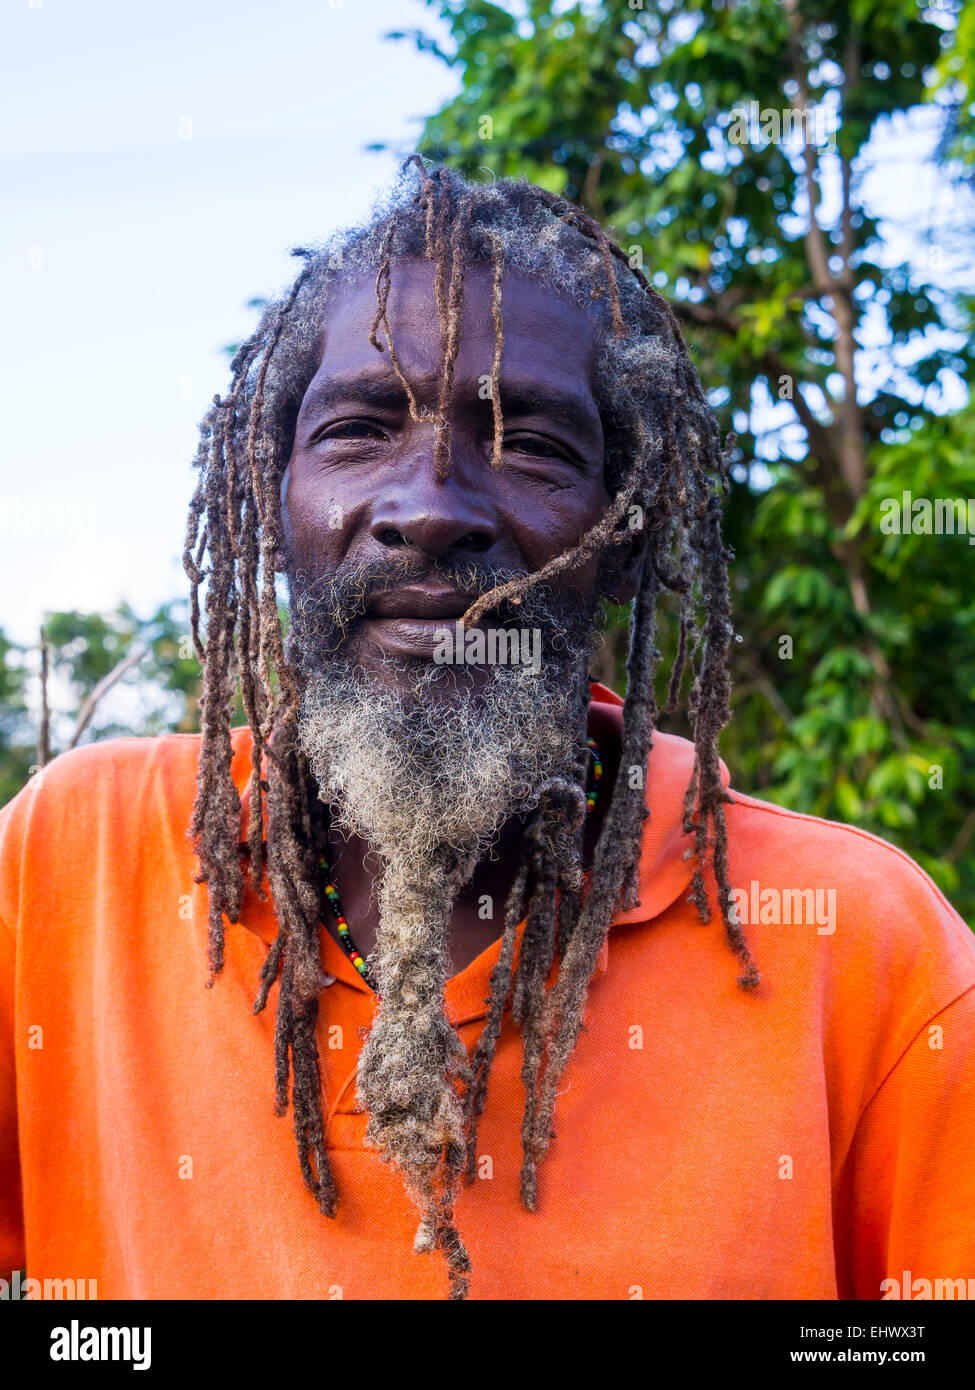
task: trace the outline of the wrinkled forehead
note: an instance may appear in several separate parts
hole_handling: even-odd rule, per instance
[[[506,375],[534,379],[591,393],[598,328],[584,309],[517,270],[504,270],[498,296],[493,265],[481,262],[465,266],[462,286],[455,285],[452,297],[449,276],[439,276],[436,263],[426,260],[409,260],[392,264],[385,314],[394,349],[407,375],[422,380],[440,374],[445,351],[453,353],[455,376],[489,381],[497,347],[501,348],[502,371]],[[376,276],[356,271],[331,284],[316,331],[320,361],[312,384],[360,370],[375,374],[377,368],[392,371],[385,326],[376,324],[377,305]],[[455,323],[442,332],[442,311],[455,314]],[[369,341],[374,328],[384,349],[381,353]]]

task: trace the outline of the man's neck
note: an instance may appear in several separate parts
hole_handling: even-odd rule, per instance
[[[505,907],[519,865],[523,828],[520,818],[511,818],[502,827],[497,840],[479,862],[469,882],[460,890],[451,916],[448,942],[450,975],[457,974],[494,942],[503,932]],[[357,835],[348,836],[332,828],[329,834],[331,872],[355,945],[367,957],[375,945],[379,927],[379,916],[376,883],[382,861],[368,843]],[[333,920],[327,925],[337,939]]]

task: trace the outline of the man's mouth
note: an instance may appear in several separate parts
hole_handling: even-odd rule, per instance
[[[366,617],[373,620],[400,619],[417,620],[458,619],[475,601],[477,595],[466,595],[455,589],[442,586],[413,585],[406,586],[377,595],[368,606]]]
[[[431,660],[443,645],[445,632],[452,637],[459,620],[475,600],[476,595],[465,595],[455,589],[443,586],[411,585],[377,595],[369,605],[363,620],[366,637],[388,655],[396,657]]]
[[[465,593],[450,587],[418,584],[405,586],[379,594],[368,605],[362,624],[366,637],[388,655],[401,658],[431,660],[444,651],[444,637],[454,640],[460,619],[476,600],[479,594]]]

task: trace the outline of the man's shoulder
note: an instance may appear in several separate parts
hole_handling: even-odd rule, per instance
[[[7,916],[26,879],[42,879],[51,872],[56,860],[58,868],[86,867],[103,854],[121,864],[128,853],[164,838],[185,841],[196,793],[201,743],[200,734],[165,734],[145,737],[118,737],[96,741],[58,755],[46,766],[33,770],[27,784],[0,812],[0,916]],[[231,738],[237,787],[246,785],[251,745],[248,729],[234,729]]]
[[[131,797],[142,780],[169,776],[196,779],[202,743],[200,733],[165,733],[153,736],[119,736],[95,741],[59,754],[42,768],[34,767],[26,785],[13,800],[0,810],[0,816],[8,813],[24,799],[39,807],[73,795],[98,790],[107,793],[116,790]],[[249,757],[251,746],[250,731],[246,728],[233,728],[230,734],[235,761],[245,762]]]
[[[905,850],[857,826],[802,813],[733,789],[733,804],[726,809],[729,842],[744,862],[796,880],[804,875],[812,886],[843,888],[860,909],[872,902],[882,908],[918,896],[954,917],[964,927],[957,913],[925,870]]]
[[[878,1000],[889,994],[911,1017],[933,1014],[975,983],[975,936],[926,871],[904,850],[860,828],[800,813],[737,792],[727,814],[730,875],[739,919],[756,955],[777,955],[785,943],[792,943],[811,966],[817,961],[841,994],[862,991]]]
[[[70,804],[76,817],[82,817],[105,797],[113,801],[117,797],[129,803],[152,781],[171,772],[195,777],[201,740],[199,734],[163,734],[156,736],[120,736],[93,742],[59,754],[43,767],[33,767],[27,783],[14,799],[0,810],[0,817],[26,816],[30,820],[49,815]]]

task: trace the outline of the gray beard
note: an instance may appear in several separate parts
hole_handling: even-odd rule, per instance
[[[516,667],[493,667],[488,682],[478,691],[454,688],[451,668],[422,664],[410,674],[408,687],[392,687],[360,671],[336,670],[320,675],[305,688],[299,720],[299,742],[337,825],[362,837],[402,874],[424,875],[435,852],[451,851],[460,860],[479,859],[507,818],[530,811],[537,803],[540,789],[551,777],[570,774],[580,717],[572,689]]]
[[[541,630],[543,659],[538,675],[526,667],[494,665],[476,690],[450,667],[427,662],[394,663],[403,679],[395,686],[351,664],[342,650],[353,620],[342,596],[357,585],[292,602],[291,648],[302,676],[298,739],[336,826],[361,836],[383,859],[377,886],[380,928],[369,966],[382,1002],[358,1063],[358,1096],[369,1115],[366,1140],[400,1169],[422,1216],[417,1249],[430,1246],[438,1191],[455,1181],[465,1143],[464,1107],[457,1083],[468,1081],[466,1048],[444,1013],[449,924],[454,901],[506,819],[534,809],[551,778],[578,782],[585,755],[588,664],[597,645],[596,602],[558,605],[536,589],[526,592],[518,621]]]
[[[342,595],[356,587],[347,580],[338,582],[338,593],[309,595],[293,604],[292,646],[297,652],[302,685],[298,740],[336,826],[361,837],[401,874],[423,878],[434,855],[476,863],[508,817],[525,814],[537,806],[541,788],[553,777],[572,777],[585,741],[588,664],[598,644],[596,603],[557,601],[540,586],[527,591],[519,608],[519,625],[541,633],[542,657],[539,671],[521,664],[484,666],[488,678],[474,688],[462,667],[386,659],[400,679],[387,682],[350,663],[343,651],[351,623]]]

